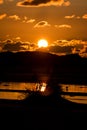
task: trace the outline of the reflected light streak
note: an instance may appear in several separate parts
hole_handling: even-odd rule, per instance
[[[26,97],[30,95],[28,93],[20,92],[11,92],[11,90],[18,90],[16,91],[20,90],[18,91],[23,90],[25,91],[28,90],[35,92],[34,91],[44,92],[46,89],[47,84],[42,82],[40,83],[23,83],[9,82],[1,82],[0,85],[0,99],[13,100],[22,100],[26,98]],[[9,90],[7,91],[5,91],[5,90]],[[3,93],[3,89],[4,91]]]
[[[42,83],[42,85],[40,91],[43,92],[46,90],[46,83]]]

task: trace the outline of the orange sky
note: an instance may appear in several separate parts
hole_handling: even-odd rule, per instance
[[[0,41],[5,41],[3,40],[10,39],[16,41],[27,41],[31,43],[37,43],[38,40],[42,38],[43,38],[47,39],[50,45],[54,43],[59,40],[87,40],[87,1],[85,0],[81,1],[83,0],[0,0]]]
[[[0,39],[13,38],[20,37],[21,39],[33,42],[37,41],[37,39],[43,38],[43,37],[48,39],[51,43],[52,42],[59,39],[80,39],[84,40],[85,38],[87,41],[87,1],[85,0],[61,0],[30,0],[26,1],[26,0],[20,2],[17,0],[0,0]]]

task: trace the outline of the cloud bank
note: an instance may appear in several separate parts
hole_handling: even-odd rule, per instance
[[[20,37],[16,37],[16,39],[14,39],[18,41],[15,41],[14,41],[10,39],[8,39],[4,41],[0,41],[0,50],[1,52],[5,51],[9,51],[13,52],[17,51],[15,52],[22,51],[29,51],[34,50],[36,46],[35,45],[35,44],[28,42],[24,42],[20,41]]]
[[[77,40],[73,39],[75,40],[68,40],[70,41],[66,40],[58,40],[54,41],[51,45],[50,43],[47,49],[41,49],[41,51],[47,51],[51,53],[53,53],[59,55],[75,54],[78,54],[82,56],[86,56],[87,58],[87,41]],[[36,43],[24,42],[20,41],[20,37],[18,37],[16,38],[19,40],[15,41],[9,39],[5,41],[0,41],[0,52],[6,51],[10,51],[14,52],[17,51],[15,52],[24,51],[35,51],[37,50],[38,52],[38,48],[40,50],[37,45]]]
[[[77,40],[73,39],[75,40],[69,40],[71,41],[65,40],[58,40],[53,43],[49,48],[49,51],[56,54],[65,54],[63,55],[70,54],[78,54],[82,56],[82,55],[85,56],[87,55],[87,41]]]

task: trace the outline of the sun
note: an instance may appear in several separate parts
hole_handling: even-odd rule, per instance
[[[39,48],[44,47],[48,47],[48,41],[44,39],[40,39],[38,42],[38,46]]]

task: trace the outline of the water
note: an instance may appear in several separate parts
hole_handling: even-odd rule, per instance
[[[45,93],[47,92],[46,90],[47,84],[45,83],[37,83],[21,82],[1,82],[0,85],[0,99],[4,99],[17,100],[22,100],[26,98],[28,95],[29,97],[29,93],[27,93],[27,90],[34,91],[40,91]],[[63,92],[61,95],[61,97],[66,99],[72,102],[80,103],[85,104],[87,104],[87,85],[81,85],[65,84],[60,84],[61,90],[61,92]],[[51,93],[49,92],[48,92],[49,94]],[[50,91],[49,89],[48,91]]]
[[[45,91],[46,85],[46,83],[32,83],[18,82],[1,82],[0,85],[0,99],[4,99],[17,100],[22,100],[26,98],[28,95],[29,97],[29,93],[26,91],[41,91],[41,92]]]
[[[64,95],[61,95],[62,97],[72,102],[84,104],[87,104],[87,85],[80,85],[68,84],[70,85],[66,84],[61,84],[61,88],[63,92],[68,93]]]

